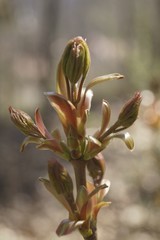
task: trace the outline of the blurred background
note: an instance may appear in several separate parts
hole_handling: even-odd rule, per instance
[[[39,176],[45,177],[47,173],[47,160],[55,156],[49,152],[38,151],[30,144],[23,154],[19,152],[19,147],[24,137],[12,124],[7,110],[10,105],[23,110],[33,116],[36,107],[40,107],[44,121],[50,130],[59,124],[57,117],[45,98],[42,92],[55,90],[55,84],[56,68],[67,41],[72,38],[79,35],[86,38],[91,52],[92,62],[87,82],[94,77],[108,73],[118,72],[125,75],[125,79],[121,81],[113,81],[94,88],[94,96],[92,110],[89,120],[88,127],[92,129],[99,126],[101,120],[100,115],[102,97],[111,103],[113,122],[124,102],[137,90],[142,91],[143,99],[139,118],[129,131],[135,140],[135,148],[132,153],[125,147],[121,141],[114,140],[104,152],[107,165],[106,176],[112,183],[108,198],[112,203],[109,208],[101,210],[98,220],[99,240],[156,240],[160,239],[160,106],[160,33],[159,29],[160,17],[160,0],[154,0],[102,0],[98,1],[92,0],[30,0],[26,1],[14,0],[0,0],[0,134],[0,240],[58,240],[55,231],[61,219],[67,218],[67,214],[38,181]],[[81,239],[80,233],[76,232],[72,235],[63,237],[63,239]]]

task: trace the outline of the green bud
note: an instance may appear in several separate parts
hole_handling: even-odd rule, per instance
[[[20,131],[24,134],[28,136],[36,137],[40,138],[43,137],[39,130],[38,129],[36,125],[30,116],[26,113],[20,110],[9,107],[10,116],[12,121]]]
[[[84,78],[85,78],[89,68],[90,64],[90,55],[88,47],[85,40],[81,37],[77,37],[69,41],[66,47],[62,56],[62,67],[64,74],[64,75],[72,84],[76,84],[81,77]]]
[[[51,183],[54,187],[56,190],[58,194],[71,194],[73,191],[73,183],[71,178],[69,174],[65,168],[57,161],[53,160],[50,160],[48,163],[48,170],[49,178]]]
[[[117,123],[118,123],[118,125],[123,127],[126,128],[130,127],[135,121],[137,119],[140,105],[142,98],[140,93],[138,92],[136,92],[134,96],[124,105],[119,115]]]

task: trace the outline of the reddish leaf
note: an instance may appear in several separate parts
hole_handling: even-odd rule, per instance
[[[35,119],[36,125],[41,134],[46,138],[52,138],[51,134],[49,133],[44,124],[40,113],[39,109],[36,109],[35,114]]]
[[[45,140],[40,144],[36,147],[39,149],[44,150],[51,150],[58,154],[63,155],[64,153],[63,154],[63,149],[61,147],[59,142],[54,139],[50,139],[52,140]]]
[[[61,135],[59,130],[57,129],[56,129],[52,131],[51,134],[53,137],[54,138],[58,140],[56,141],[61,141]]]
[[[93,202],[92,199],[89,199],[83,206],[81,210],[80,215],[81,219],[84,219],[85,221],[92,215],[92,211],[94,204],[93,206]]]
[[[96,219],[99,211],[102,207],[107,207],[112,203],[110,202],[103,202],[105,201],[99,203],[94,207],[93,212],[93,219],[97,220]]]
[[[76,109],[73,104],[69,101],[65,100],[67,99],[62,96],[62,95],[54,93],[48,93],[44,94],[46,95],[52,106],[53,106],[57,113],[63,125],[65,132],[68,132],[68,127],[71,126],[75,129],[77,129]]]

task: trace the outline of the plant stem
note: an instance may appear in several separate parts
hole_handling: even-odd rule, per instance
[[[97,240],[97,234],[95,233],[90,236],[83,239],[85,240]]]
[[[72,162],[71,162],[73,166],[76,180],[77,193],[78,191],[80,186],[82,186],[82,185],[86,187],[86,162],[80,159],[75,159],[77,160],[72,160]]]
[[[119,126],[117,121],[115,124],[114,124],[105,132],[99,137],[99,141],[103,141],[106,137],[112,133],[114,133],[115,132],[117,127]]]
[[[71,162],[73,166],[75,175],[77,191],[77,194],[81,185],[82,187],[82,185],[86,187],[87,183],[86,182],[86,161],[85,161],[82,159],[74,159],[76,160],[72,160]],[[96,225],[91,222],[90,227],[92,231],[92,235],[88,236],[86,236],[86,231],[85,227],[83,230],[83,227],[80,229],[79,230],[84,240],[97,240],[97,232]]]
[[[92,235],[88,236],[84,236],[82,228],[80,232],[83,237],[84,240],[98,240],[97,235],[97,230],[95,226],[94,225],[93,227],[91,222]]]

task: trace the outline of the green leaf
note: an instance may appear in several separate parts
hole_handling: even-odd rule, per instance
[[[124,77],[124,76],[118,73],[112,73],[114,74],[110,74],[101,76],[95,78],[87,85],[86,90],[87,92],[88,90],[89,89],[98,84],[106,81],[113,80],[123,79]]]
[[[84,155],[84,159],[86,160],[90,159],[96,155],[101,151],[102,143],[97,139],[95,137],[89,136],[88,139],[88,141],[86,149]]]
[[[96,134],[95,132],[94,137],[98,138],[103,134],[107,127],[109,123],[111,114],[111,110],[109,105],[107,101],[105,100],[103,100],[102,105],[102,121],[100,130],[96,131]]]
[[[88,192],[85,186],[81,185],[83,186],[80,186],[78,192],[76,202],[79,209],[80,212],[82,208],[85,203],[87,202],[88,198]]]
[[[99,192],[99,191],[104,189],[109,188],[108,187],[106,183],[103,184],[97,187],[90,193],[88,198],[90,199],[91,198]],[[108,193],[108,189],[107,189],[107,191]]]
[[[51,150],[57,153],[62,154],[63,154],[63,152],[59,142],[58,141],[54,139],[49,139],[51,140],[43,140],[37,147],[38,149],[45,150]]]
[[[103,179],[101,183],[103,187],[104,186],[106,185],[108,187],[104,187],[99,190],[98,195],[98,199],[97,197],[98,202],[101,202],[107,194],[110,188],[111,182],[107,179]]]
[[[42,142],[39,138],[28,136],[30,137],[26,137],[22,143],[20,147],[20,151],[23,152],[25,147],[30,143],[40,144]]]
[[[114,134],[108,138],[110,139],[115,138],[119,138],[120,139],[125,143],[129,150],[133,150],[134,146],[134,141],[130,134],[127,132],[125,133]]]
[[[50,181],[47,179],[40,177],[39,179],[44,185],[47,190],[61,203],[69,212],[71,216],[73,215],[71,207],[70,208],[69,204],[63,195],[64,194],[58,194],[56,190],[53,185],[51,185]]]
[[[58,65],[57,72],[57,76],[56,87],[57,93],[61,94],[62,95],[67,98],[68,97],[67,90],[66,81],[62,68],[62,61],[60,61]]]

